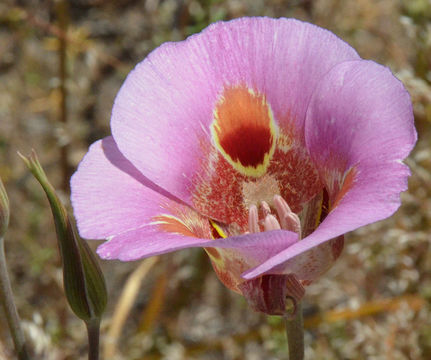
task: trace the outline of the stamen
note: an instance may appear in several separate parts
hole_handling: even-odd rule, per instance
[[[258,209],[256,205],[251,205],[249,209],[249,233],[255,233],[260,232],[262,227],[264,231],[284,229],[298,233],[300,239],[301,237],[301,226],[299,217],[294,213],[292,211],[286,201],[279,195],[274,195],[273,202],[274,206],[277,213],[277,217],[271,214],[271,209],[267,202],[263,201],[261,202],[259,210]],[[259,220],[259,211],[262,215],[262,220]]]
[[[298,233],[300,238],[301,238],[301,229],[299,217],[296,214],[292,213],[285,216],[287,217],[284,218],[285,226],[287,227],[283,228],[297,233]]]
[[[263,213],[263,218],[266,218],[267,215],[271,214],[271,210],[270,207],[267,202],[263,201],[261,203],[261,209]]]
[[[301,232],[300,219],[296,214],[292,212],[286,201],[279,195],[274,195],[273,202],[275,207],[281,224],[281,229],[289,230],[298,233],[301,239]]]
[[[252,233],[256,233],[260,232],[260,230],[258,220],[258,210],[256,206],[255,205],[251,205],[249,209],[249,232]]]
[[[266,216],[264,222],[264,230],[266,231],[277,230],[281,230],[280,225],[278,221],[275,216],[274,216],[270,214]]]

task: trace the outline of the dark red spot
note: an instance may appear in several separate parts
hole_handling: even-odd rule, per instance
[[[220,145],[231,158],[235,162],[239,161],[243,166],[247,167],[249,166],[256,167],[264,162],[265,154],[269,153],[273,143],[273,138],[269,127],[260,126],[256,124],[248,124],[238,128],[233,132],[224,135],[220,140]]]
[[[216,116],[213,125],[214,134],[220,146],[233,162],[239,162],[245,167],[252,167],[257,168],[257,166],[264,163],[265,154],[270,153],[275,141],[274,126],[272,123],[271,111],[263,95],[259,93],[251,91],[246,86],[241,86],[225,89],[222,97],[216,108]]]

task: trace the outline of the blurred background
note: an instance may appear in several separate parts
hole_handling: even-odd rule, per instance
[[[412,171],[408,192],[402,194],[403,206],[389,219],[360,229],[348,235],[343,255],[326,275],[309,287],[305,300],[306,356],[310,359],[431,359],[431,71],[431,1],[427,0],[148,0],[75,0],[67,1],[29,0],[2,0],[0,4],[0,173],[10,197],[11,223],[6,238],[6,250],[16,301],[35,359],[86,359],[86,333],[83,323],[72,315],[63,295],[61,268],[51,216],[45,196],[16,153],[35,149],[52,182],[68,202],[68,179],[92,142],[109,134],[109,119],[114,98],[128,72],[153,49],[164,42],[181,40],[212,22],[244,16],[294,17],[327,28],[352,45],[361,56],[389,66],[411,93],[420,141],[407,161]],[[102,324],[101,349],[105,359],[286,359],[286,341],[281,319],[253,313],[240,296],[230,292],[219,283],[203,250],[195,249],[135,263],[101,262],[109,290],[109,305]],[[0,321],[0,359],[14,359],[13,348],[2,311]],[[89,242],[94,249],[98,242]]]

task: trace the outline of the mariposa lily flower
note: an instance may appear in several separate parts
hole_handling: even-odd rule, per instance
[[[72,179],[72,201],[80,233],[85,238],[109,239],[97,249],[102,258],[129,261],[190,247],[204,247],[220,280],[229,288],[245,296],[252,308],[270,314],[284,314],[286,297],[299,301],[304,294],[304,288],[329,269],[342,251],[345,233],[392,215],[400,205],[400,193],[407,188],[408,167],[402,163],[416,142],[411,102],[407,91],[388,69],[371,61],[362,60],[354,49],[327,30],[292,19],[243,18],[231,21],[215,23],[200,33],[178,43],[166,43],[155,50],[130,73],[116,98],[111,119],[112,135],[93,144]]]

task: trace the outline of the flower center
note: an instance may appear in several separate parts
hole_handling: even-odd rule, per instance
[[[192,199],[194,208],[221,226],[228,237],[248,232],[248,215],[251,204],[259,207],[262,202],[268,203],[277,218],[278,213],[273,201],[275,195],[281,196],[289,205],[292,211],[301,216],[302,228],[304,236],[315,228],[314,210],[318,208],[319,197],[323,187],[319,174],[307,151],[295,126],[296,122],[289,112],[273,112],[271,105],[265,94],[243,83],[244,84],[226,84],[214,105],[212,122],[209,127],[210,138],[205,128],[200,140],[201,158],[193,180]],[[216,230],[216,236],[221,235]]]
[[[273,206],[273,199],[275,195],[280,195],[280,189],[279,182],[275,176],[270,174],[266,174],[261,177],[257,179],[243,180],[241,191],[242,195],[244,204],[248,210],[252,204],[257,205],[263,201],[267,203],[271,206]]]
[[[271,213],[271,209],[267,202],[262,201],[260,205],[260,211],[262,215],[261,220],[259,220],[259,210],[256,205],[251,205],[249,208],[249,233],[256,233],[262,231],[280,230],[281,229],[292,231],[298,233],[300,239],[301,237],[301,225],[299,217],[294,213],[292,211],[286,201],[280,195],[275,195],[272,202],[276,212],[277,217]]]

